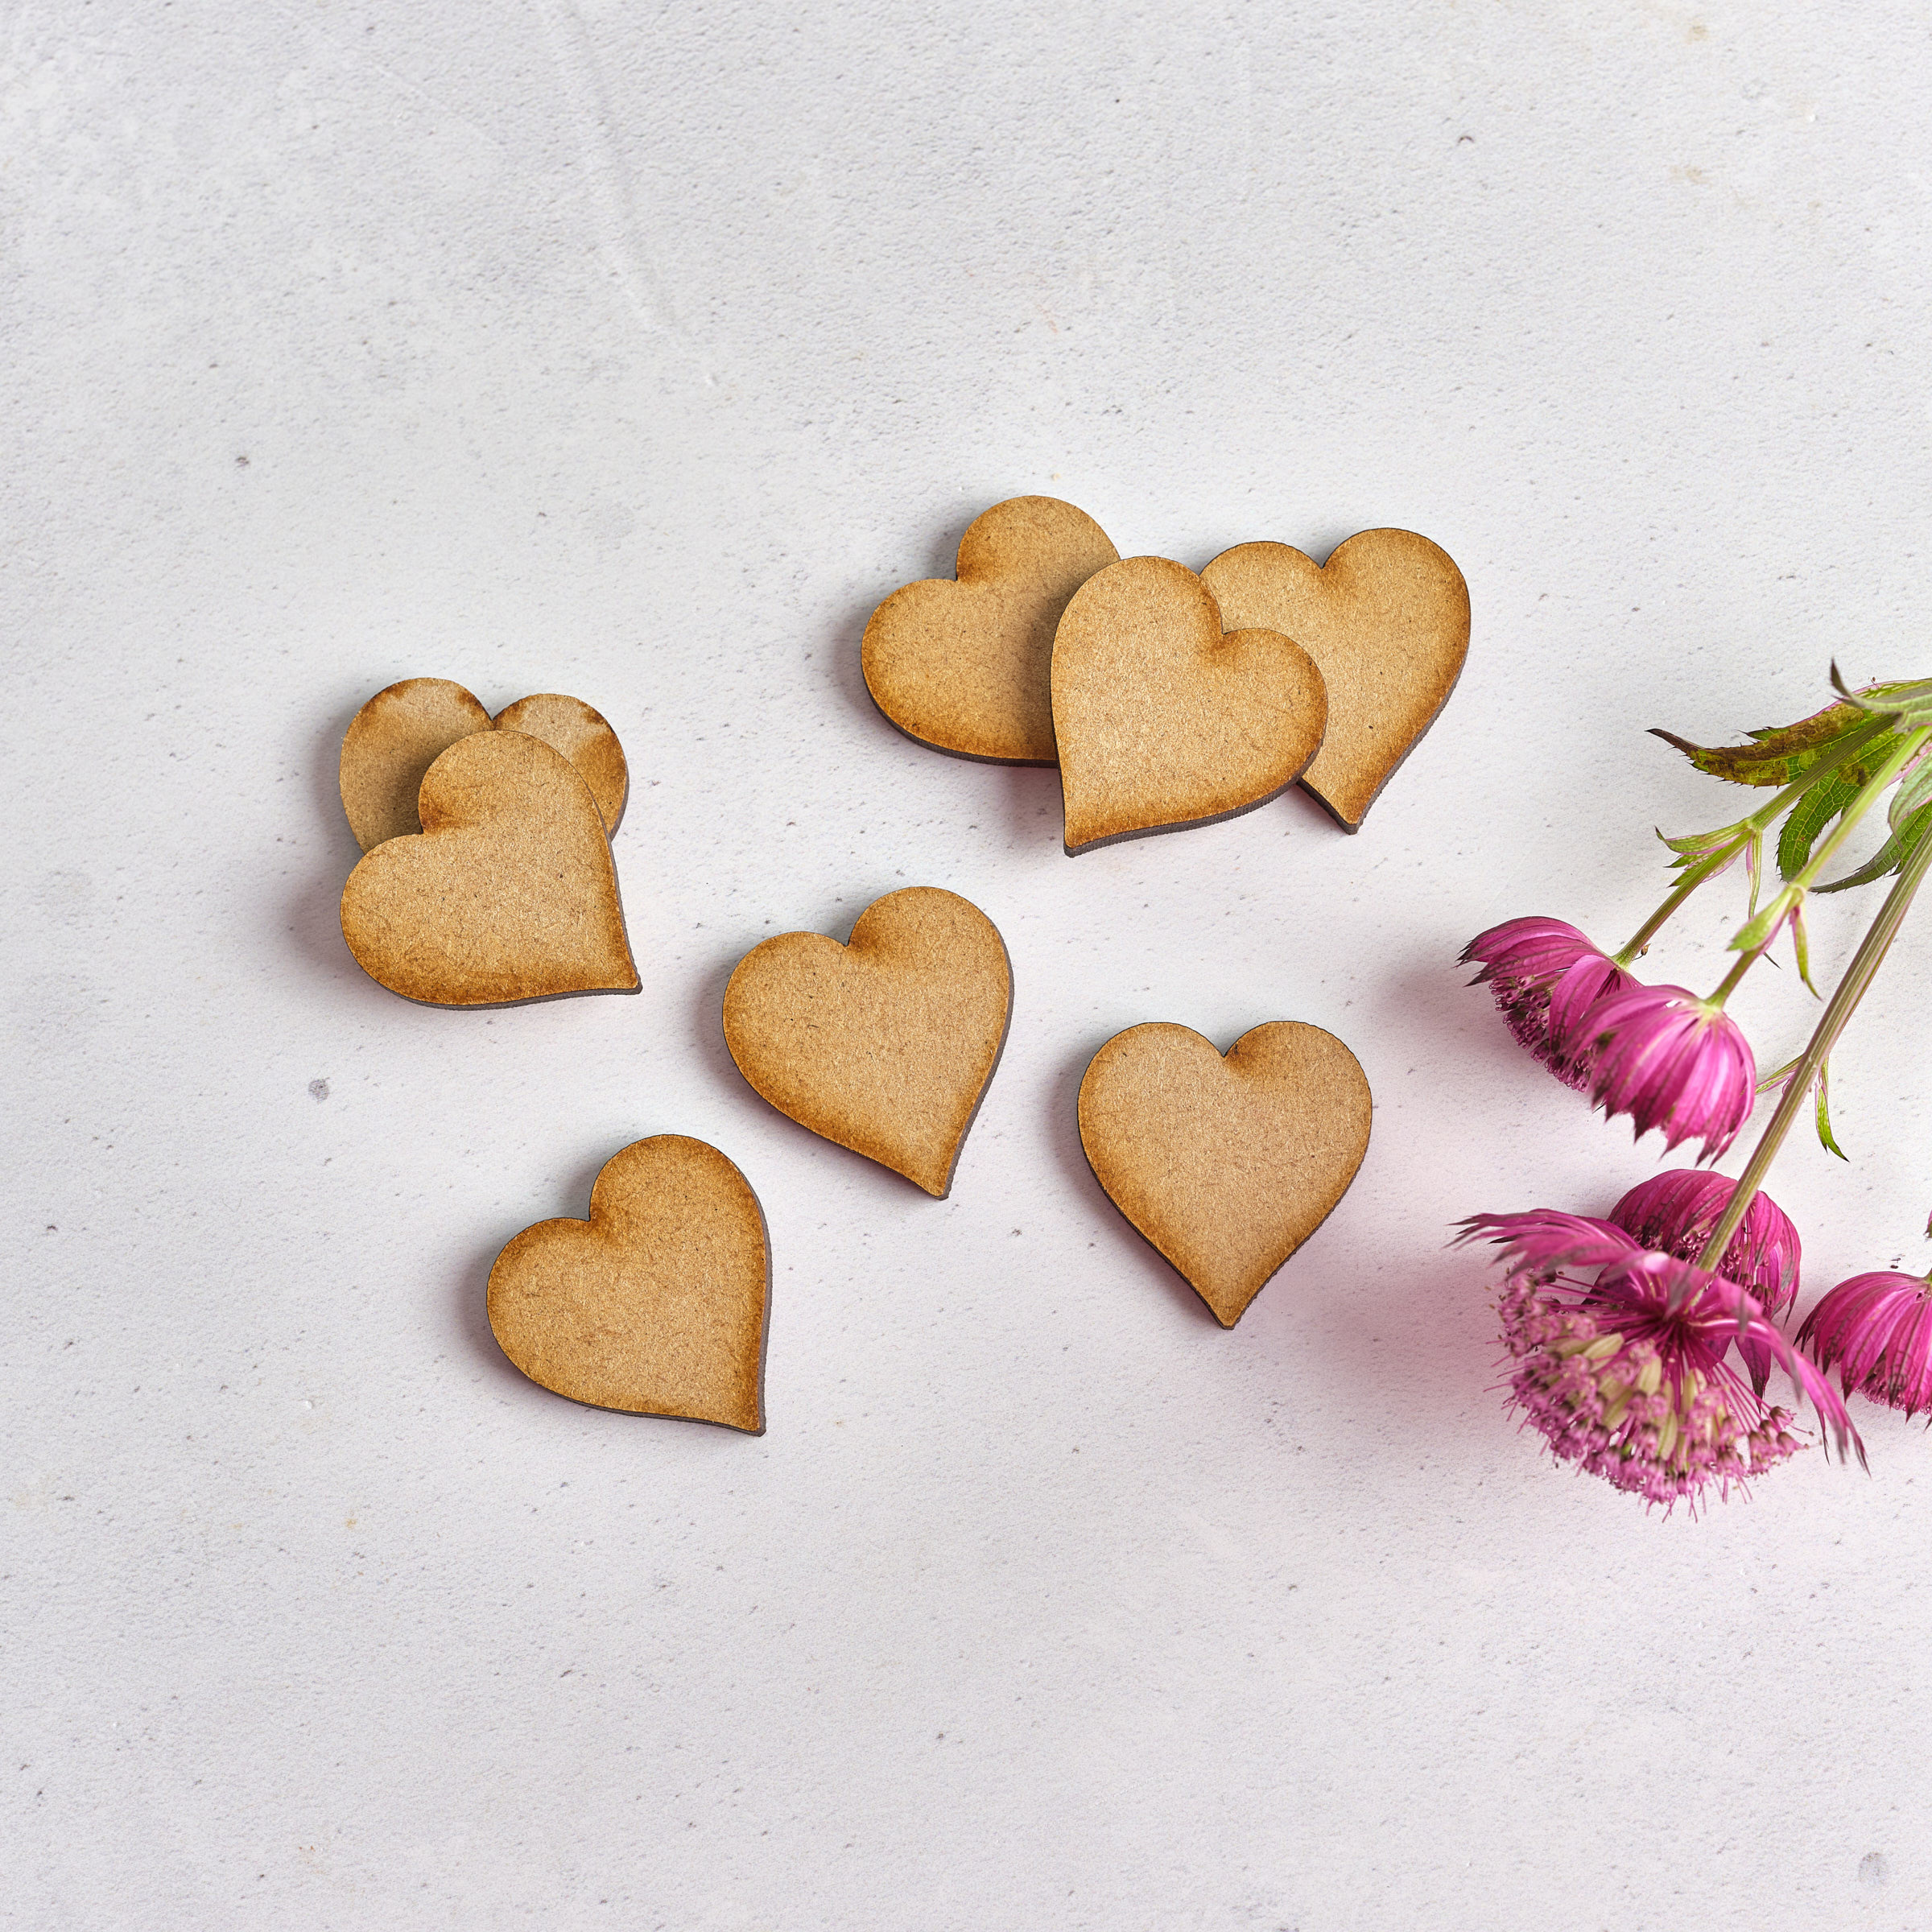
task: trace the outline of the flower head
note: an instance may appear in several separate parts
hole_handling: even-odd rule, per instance
[[[1831,1289],[1812,1310],[1798,1331],[1799,1345],[1809,1345],[1822,1368],[1839,1366],[1842,1387],[1913,1414],[1932,1408],[1932,1287],[1926,1278],[1887,1270],[1855,1275]]]
[[[1720,1494],[1790,1456],[1799,1447],[1789,1410],[1768,1406],[1724,1359],[1731,1341],[1748,1336],[1765,1348],[1814,1405],[1841,1450],[1859,1443],[1840,1397],[1765,1318],[1760,1303],[1732,1279],[1643,1245],[1612,1222],[1550,1211],[1472,1218],[1459,1240],[1488,1239],[1500,1245],[1506,1274],[1499,1298],[1513,1406],[1546,1438],[1553,1454],[1653,1503],[1695,1505],[1712,1483]]]
[[[1626,1193],[1611,1210],[1608,1218],[1645,1247],[1689,1261],[1698,1258],[1729,1203],[1736,1183],[1727,1176],[1690,1169],[1660,1173]],[[1768,1317],[1774,1317],[1796,1297],[1801,1245],[1796,1227],[1765,1193],[1755,1193],[1716,1269],[1747,1290]],[[1738,1343],[1757,1392],[1761,1396],[1773,1367],[1773,1357],[1760,1342],[1746,1336]]]
[[[1666,1151],[1688,1139],[1702,1138],[1703,1159],[1715,1159],[1728,1148],[1752,1110],[1756,1091],[1755,1059],[1743,1032],[1720,1009],[1679,987],[1637,985],[1611,993],[1592,1005],[1577,1030],[1595,1055],[1591,1097],[1610,1115],[1629,1114],[1639,1136],[1654,1127],[1666,1133]]]
[[[1637,983],[1575,927],[1549,918],[1524,918],[1505,923],[1476,936],[1462,954],[1460,963],[1480,962],[1483,968],[1472,984],[1488,984],[1498,1009],[1515,1038],[1566,1084],[1580,1091],[1590,1085],[1592,1056],[1587,1043],[1568,1044],[1579,1018],[1605,994]]]

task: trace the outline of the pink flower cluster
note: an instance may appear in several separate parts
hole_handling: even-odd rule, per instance
[[[1763,1399],[1773,1368],[1785,1370],[1843,1447],[1857,1443],[1842,1397],[1856,1393],[1913,1414],[1932,1410],[1932,1282],[1893,1272],[1854,1276],[1825,1295],[1790,1342],[1777,1325],[1798,1293],[1798,1231],[1767,1195],[1754,1193],[1715,1268],[1699,1265],[1731,1203],[1736,1183],[1700,1167],[1664,1172],[1630,1190],[1604,1220],[1550,1211],[1473,1218],[1459,1239],[1491,1239],[1501,1247],[1504,1278],[1498,1299],[1512,1406],[1545,1438],[1554,1455],[1666,1508],[1737,1487],[1801,1447],[1791,1413]],[[1701,1141],[1700,1163],[1724,1155],[1752,1110],[1757,1065],[1748,1042],[1716,1000],[1701,1000],[1681,987],[1645,985],[1573,926],[1540,918],[1514,919],[1480,935],[1466,949],[1513,1037],[1559,1080],[1643,1133],[1659,1129],[1668,1150]],[[1831,1389],[1823,1371],[1836,1367],[1842,1394]]]
[[[1460,1240],[1488,1239],[1500,1246],[1505,1277],[1499,1299],[1513,1402],[1556,1456],[1667,1509],[1682,1500],[1693,1509],[1712,1485],[1720,1496],[1790,1456],[1800,1447],[1789,1410],[1769,1406],[1727,1358],[1732,1345],[1750,1343],[1790,1375],[1839,1445],[1863,1451],[1840,1397],[1769,1319],[1764,1305],[1727,1269],[1714,1272],[1647,1245],[1612,1220],[1546,1212],[1472,1218]],[[1787,1221],[1780,1215],[1737,1254],[1740,1271],[1782,1279]],[[1686,1223],[1666,1212],[1657,1194],[1633,1208],[1629,1196],[1616,1209],[1683,1238]],[[1669,1176],[1680,1204],[1692,1199],[1681,1183],[1722,1177]]]
[[[1629,1115],[1639,1136],[1655,1127],[1665,1133],[1666,1152],[1687,1140],[1702,1140],[1701,1159],[1715,1159],[1728,1149],[1750,1113],[1756,1092],[1756,1063],[1747,1039],[1720,1007],[1676,986],[1644,986],[1577,929],[1555,919],[1514,919],[1477,935],[1461,958],[1481,964],[1476,984],[1487,984],[1513,1036],[1566,1084],[1588,1093],[1608,1116]]]

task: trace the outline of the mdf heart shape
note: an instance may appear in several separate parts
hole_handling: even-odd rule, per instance
[[[983,514],[965,531],[957,551],[956,580],[927,580],[903,586],[878,605],[867,626],[861,650],[864,676],[874,701],[889,720],[922,744],[964,757],[993,762],[1051,766],[1056,757],[1050,693],[1050,664],[1055,629],[1067,601],[1084,581],[1117,559],[1117,551],[1096,522],[1071,505],[1049,497],[1026,497],[1001,502]]]
[[[1324,1220],[1348,1188],[1367,1149],[1372,1119],[1369,1088],[1358,1062],[1340,1040],[1314,1026],[1282,1021],[1246,1032],[1224,1058],[1203,1036],[1179,1025],[1150,1022],[1117,1034],[1092,1059],[1079,1090],[1078,1118],[1083,1146],[1096,1179],[1124,1216],[1194,1288],[1224,1327],[1232,1328],[1267,1281]]]
[[[962,1145],[1001,1055],[1011,1009],[1011,972],[1004,943],[990,919],[966,900],[939,889],[910,888],[879,898],[859,917],[845,945],[819,934],[793,932],[766,940],[740,960],[724,992],[722,1022],[729,1051],[749,1084],[769,1103],[811,1131],[902,1174],[935,1197],[945,1198]]]
[[[1329,694],[1327,736],[1301,782],[1346,830],[1355,832],[1385,784],[1430,725],[1454,688],[1466,656],[1472,621],[1467,584],[1455,562],[1434,543],[1410,531],[1378,528],[1350,537],[1319,567],[1298,549],[1278,543],[1252,543],[1229,550],[1210,563],[1202,576],[1230,628],[1261,625],[1294,636],[1319,667]]]
[[[430,766],[419,790],[420,834],[390,838],[365,854],[349,877],[341,902],[342,930],[353,956],[375,980],[407,997],[440,1005],[497,1005],[592,991],[637,991],[639,981],[627,943],[610,849],[594,798],[573,766],[547,744],[515,731],[487,731],[458,740]]]
[[[608,833],[615,834],[627,795],[627,766],[617,735],[601,714],[580,700],[559,694],[537,694],[516,701],[492,719],[483,704],[461,685],[440,679],[412,679],[387,687],[361,708],[345,733],[339,766],[340,791],[352,830],[365,852],[386,840],[422,831],[417,807],[421,782],[431,764],[458,739],[494,729],[519,731],[547,743],[572,762],[592,789]]]
[[[1065,848],[1070,856],[1115,840],[1230,818],[1265,803],[1294,782],[1322,744],[1327,708],[1321,674],[1298,643],[1269,628],[1248,627],[1224,634],[1222,613],[1200,579],[1177,563],[1152,556],[1125,559],[1095,576],[1070,599],[1056,633],[1051,665],[1051,699],[1065,807]]]
[[[502,1249],[489,1274],[488,1317],[504,1353],[529,1378],[575,1401],[610,1410],[710,1422],[755,1434],[763,1433],[762,1384],[770,1279],[769,1248],[763,1214],[753,1191],[734,1164],[712,1146],[684,1136],[660,1135],[627,1146],[603,1166],[592,1190],[588,1220],[557,1218],[529,1227]]]

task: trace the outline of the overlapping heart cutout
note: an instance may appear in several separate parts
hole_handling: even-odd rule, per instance
[[[1154,557],[1118,560],[1113,543],[1086,514],[1057,499],[1026,497],[994,506],[970,525],[960,545],[956,579],[904,585],[875,610],[861,651],[868,687],[884,713],[910,736],[935,748],[990,761],[1060,766],[1065,782],[1068,854],[1123,838],[1212,822],[1262,803],[1296,778],[1351,832],[1440,711],[1458,679],[1470,635],[1468,588],[1452,559],[1426,538],[1397,528],[1363,530],[1337,547],[1324,565],[1281,543],[1249,543],[1224,552],[1198,577]],[[1298,679],[1287,679],[1279,650],[1255,647],[1261,632],[1291,641],[1301,654]],[[1203,613],[1212,609],[1228,642],[1217,648]],[[1323,700],[1314,705],[1306,692],[1311,665]]]
[[[626,762],[617,735],[599,712],[579,700],[554,692],[530,696],[507,706],[494,717],[466,687],[447,679],[417,677],[390,685],[362,705],[345,733],[339,766],[339,786],[352,829],[365,852],[389,839],[421,831],[418,802],[422,781],[436,758],[460,739],[493,729],[518,731],[541,740],[569,761],[591,788],[608,835],[615,835],[629,789]]]
[[[1327,709],[1323,678],[1307,654],[1286,634],[1260,627],[1225,632],[1220,611],[1201,580],[1178,564],[1150,555],[1125,559],[1095,575],[1071,598],[1058,626],[1051,663],[1051,697],[1064,799],[1065,849],[1071,855],[1117,840],[1217,821],[1252,810],[1286,790],[1307,766],[1322,742]]]
[[[570,993],[637,991],[639,981],[625,931],[617,879],[602,818],[588,786],[570,762],[543,741],[514,730],[488,730],[460,738],[438,757],[423,778],[418,799],[422,832],[389,838],[369,849],[351,874],[341,898],[341,927],[352,954],[372,978],[403,997],[431,1004],[469,1006],[515,1003]]]

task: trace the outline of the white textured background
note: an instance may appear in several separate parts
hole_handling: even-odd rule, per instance
[[[14,0],[3,27],[7,1138],[0,1480],[0,1922],[31,1927],[1299,1928],[1924,1927],[1931,1919],[1932,1444],[1867,1406],[1869,1480],[1812,1453],[1699,1522],[1556,1472],[1500,1411],[1481,1265],[1443,1248],[1455,1216],[1540,1204],[1599,1211],[1657,1163],[1521,1057],[1451,962],[1481,925],[1543,910],[1620,941],[1665,883],[1651,832],[1720,823],[1738,796],[1681,768],[1645,725],[1715,738],[1814,708],[1833,653],[1854,677],[1926,672],[1932,32],[1922,4],[1509,4],[625,6],[611,0]],[[1408,525],[1445,544],[1472,583],[1476,641],[1459,696],[1353,840],[1297,797],[1220,828],[1064,858],[1055,779],[923,753],[870,710],[857,668],[864,617],[900,581],[944,571],[971,516],[1019,492],[1067,496],[1134,551],[1200,564],[1229,543]],[[339,734],[365,696],[405,675],[583,696],[617,724],[636,784],[616,848],[644,993],[481,1015],[421,1009],[380,991],[347,958],[335,906],[354,852],[333,789]],[[522,1381],[490,1340],[482,1283],[510,1233],[583,1204],[610,1152],[666,1129],[714,1139],[760,1191],[776,1250],[766,1438],[584,1410]],[[1144,1018],[1233,1036],[1276,1017],[1329,1026],[1356,1047],[1377,1093],[1375,1141],[1355,1191],[1232,1334],[1223,1334],[1108,1206],[1080,1159],[1071,1104],[1091,1051]],[[770,931],[844,928],[871,897],[906,881],[952,886],[997,920],[1018,972],[1012,1042],[944,1205],[774,1116],[735,1076],[716,1025],[729,966]],[[1808,1236],[1806,1294],[1921,1245],[1932,1188],[1925,914],[1841,1054],[1835,1090],[1849,1170],[1795,1142],[1773,1184]],[[1653,976],[1714,984],[1735,890],[1652,954]],[[1802,1036],[1807,1002],[1769,971],[1738,1005],[1768,1063]],[[1823,966],[1842,964],[1869,896],[1820,914]]]

